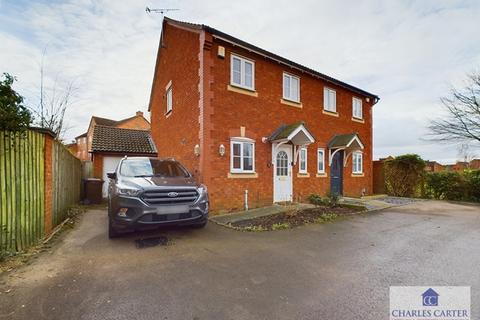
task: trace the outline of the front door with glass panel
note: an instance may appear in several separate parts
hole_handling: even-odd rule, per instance
[[[273,157],[274,167],[274,202],[281,202],[292,201],[292,158],[292,150],[291,145],[283,145],[277,148],[273,147],[274,153]]]

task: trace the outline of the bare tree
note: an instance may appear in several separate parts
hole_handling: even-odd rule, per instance
[[[430,140],[447,142],[480,142],[480,71],[468,74],[465,87],[458,89],[453,87],[449,96],[441,98],[441,103],[447,114],[444,118],[440,118],[432,121],[428,127],[430,132],[429,137]]]
[[[74,81],[68,81],[61,85],[58,80],[58,75],[55,79],[52,86],[45,85],[45,65],[44,61],[46,50],[44,50],[40,67],[40,94],[38,106],[31,109],[35,116],[35,124],[43,128],[49,129],[56,134],[57,140],[62,140],[66,132],[69,128],[65,122],[65,114],[68,108],[74,103],[74,99],[77,89],[74,85]]]
[[[458,156],[461,162],[462,161],[468,163],[469,163],[477,157],[477,154],[472,149],[470,145],[466,144],[463,144],[458,147]]]

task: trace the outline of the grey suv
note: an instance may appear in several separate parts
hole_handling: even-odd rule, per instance
[[[120,161],[115,172],[106,174],[109,178],[108,199],[108,209],[109,223],[108,234],[110,239],[117,236],[124,230],[144,229],[161,225],[189,225],[200,228],[204,227],[207,222],[209,207],[207,188],[203,185],[197,183],[192,175],[178,162],[173,159],[163,159],[143,157],[125,157]]]

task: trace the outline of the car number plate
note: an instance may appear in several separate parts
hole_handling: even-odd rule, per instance
[[[173,214],[184,213],[189,212],[189,206],[187,205],[177,205],[173,206],[169,206],[161,207],[157,208],[157,214]]]

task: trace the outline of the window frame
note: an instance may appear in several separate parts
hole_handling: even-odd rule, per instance
[[[325,174],[325,148],[317,148],[317,173],[320,174]],[[320,160],[319,153],[322,152],[322,170],[319,169]]]
[[[337,106],[336,101],[337,103],[336,94],[336,90],[328,87],[324,87],[324,106],[323,106],[325,111],[330,112],[336,113],[337,111]],[[329,93],[333,93],[334,101],[333,109],[330,109],[329,106],[328,101],[330,100],[330,96]]]
[[[165,114],[168,114],[172,112],[173,110],[173,88],[172,83],[169,83],[165,90],[166,90],[165,96],[166,102],[166,110]]]
[[[363,103],[362,99],[355,97],[353,97],[352,100],[352,117],[356,119],[363,120]],[[359,103],[358,107],[359,105],[360,116],[357,116],[355,110],[356,105],[355,102],[357,102]]]
[[[361,152],[353,152],[352,155],[352,173],[355,174],[363,174],[363,153]],[[354,159],[358,156],[358,160]],[[358,162],[359,160],[359,164]]]
[[[308,172],[308,151],[306,147],[301,147],[299,150],[299,158],[298,162],[299,166],[298,165],[299,171],[297,171],[301,174],[307,174]],[[302,169],[302,151],[305,151],[305,161],[304,159],[305,168]]]
[[[297,76],[286,72],[283,72],[282,79],[282,95],[283,99],[297,103],[300,103],[300,77]],[[297,81],[298,82],[297,91],[297,100],[293,99],[292,96],[292,80],[294,77]],[[288,77],[290,80],[289,94],[290,96],[289,97],[285,96],[285,77]]]
[[[238,55],[233,53],[231,53],[230,66],[230,85],[244,89],[252,91],[255,91],[255,61]],[[233,61],[235,58],[240,60],[240,84],[234,82],[233,71]],[[250,63],[252,66],[252,86],[250,87],[246,85],[245,84],[245,63]]]
[[[255,141],[247,138],[230,138],[230,173],[255,173]],[[245,170],[244,167],[244,157],[245,159],[244,150],[244,144],[248,144],[252,145],[252,170]],[[240,144],[240,168],[234,168],[234,156],[233,152],[234,148],[234,144]]]

